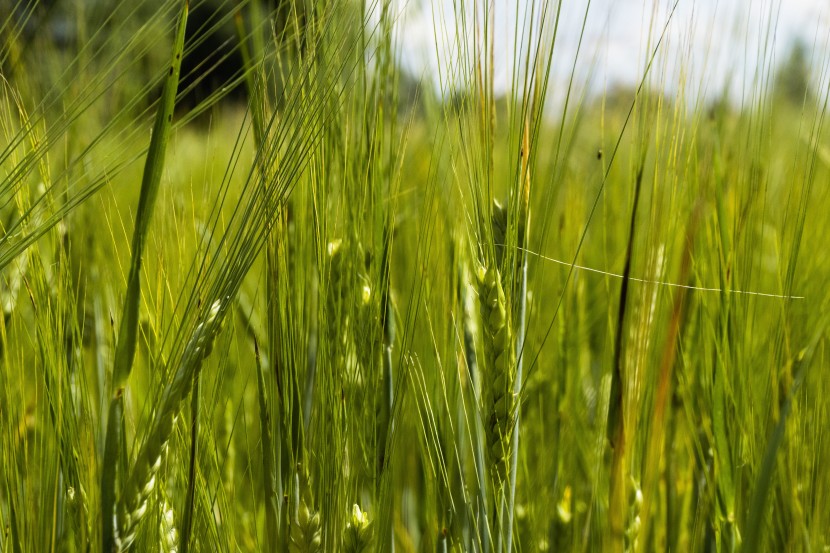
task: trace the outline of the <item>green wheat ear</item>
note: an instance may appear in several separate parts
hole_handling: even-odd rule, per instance
[[[213,349],[214,339],[221,326],[222,303],[218,300],[213,303],[204,320],[197,325],[185,349],[181,362],[172,382],[165,388],[159,413],[156,417],[152,429],[142,447],[122,492],[121,499],[118,503],[116,521],[117,533],[115,537],[116,550],[123,551],[129,549],[136,537],[139,524],[146,514],[148,507],[148,500],[156,485],[156,481],[167,447],[178,417],[180,403],[185,399],[204,361]]]
[[[364,553],[370,551],[373,544],[373,526],[366,513],[360,509],[358,504],[353,505],[351,516],[347,525],[344,536],[344,551],[347,553]]]
[[[293,522],[291,530],[289,550],[293,553],[318,553],[322,550],[321,546],[322,542],[321,522],[319,513],[311,510],[304,497],[300,502],[296,519]]]
[[[505,481],[512,428],[513,398],[513,367],[510,334],[505,296],[498,270],[492,267],[488,269],[481,267],[478,273],[479,297],[484,351],[482,389],[483,394],[485,431],[491,476],[497,486]]]
[[[174,509],[169,503],[166,497],[162,498],[159,528],[160,548],[160,553],[176,553],[179,549],[179,533],[176,524],[176,519]]]

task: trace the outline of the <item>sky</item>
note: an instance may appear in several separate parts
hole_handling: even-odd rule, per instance
[[[559,31],[554,53],[552,95],[563,94],[573,67],[583,19],[587,19],[576,71],[577,82],[585,84],[593,93],[619,86],[634,86],[641,81],[647,57],[666,28],[652,74],[660,78],[659,86],[675,93],[682,90],[692,97],[708,97],[721,94],[728,84],[731,98],[748,97],[759,74],[756,70],[785,60],[793,41],[802,40],[814,58],[816,86],[827,86],[827,76],[820,71],[830,58],[830,0],[589,0],[563,0]],[[397,30],[403,64],[413,73],[437,84],[439,75],[448,69],[444,60],[455,45],[453,40],[440,40],[437,48],[434,29],[454,29],[453,0],[397,0],[400,20]],[[537,9],[545,0],[491,0],[494,10],[496,87],[501,93],[509,90],[515,35],[533,6]],[[674,3],[678,5],[669,18]],[[548,0],[555,7],[557,0]]]

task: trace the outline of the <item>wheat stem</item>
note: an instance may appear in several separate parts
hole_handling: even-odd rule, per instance
[[[261,437],[262,445],[263,477],[265,488],[266,535],[268,547],[272,550],[276,550],[278,545],[279,521],[278,502],[281,495],[278,485],[273,441],[271,433],[272,423],[269,400],[265,384],[265,375],[260,359],[259,348],[255,341],[258,399],[259,397]]]
[[[197,375],[195,379],[194,387],[191,400],[191,419],[190,436],[191,440],[189,456],[188,481],[185,502],[185,506],[183,514],[181,538],[181,553],[187,553],[189,548],[192,531],[195,505],[195,493],[197,474],[196,470],[198,453],[198,441],[200,412],[201,380],[201,376]]]

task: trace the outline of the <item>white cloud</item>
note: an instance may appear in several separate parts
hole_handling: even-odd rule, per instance
[[[684,73],[687,90],[691,95],[720,93],[729,81],[733,91],[752,90],[759,62],[766,61],[767,69],[783,57],[795,38],[811,46],[816,43],[818,62],[827,58],[830,29],[830,4],[825,0],[679,0],[658,56],[656,74],[668,90],[677,90]],[[583,80],[592,72],[594,91],[616,84],[634,85],[640,80],[649,54],[665,25],[674,0],[591,0],[577,74]],[[411,71],[437,83],[440,71],[448,69],[445,63],[438,64],[456,44],[451,36],[457,26],[453,14],[453,0],[397,0],[405,16],[399,29],[402,61]],[[523,20],[523,13],[543,4],[545,0],[493,0],[496,43],[496,87],[502,90],[509,86],[517,21]],[[588,0],[563,0],[560,26],[554,60],[554,85],[562,86],[570,75]],[[435,29],[440,30],[437,53]]]

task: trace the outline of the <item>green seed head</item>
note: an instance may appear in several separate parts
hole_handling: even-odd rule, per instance
[[[362,553],[370,550],[373,536],[372,525],[366,513],[361,510],[359,506],[355,504],[352,509],[352,513],[344,535],[344,551],[347,553]]]

